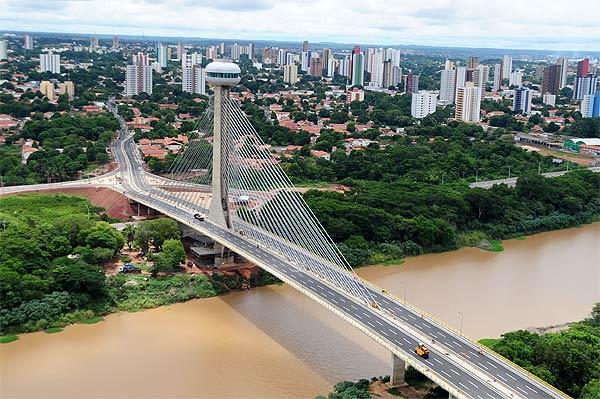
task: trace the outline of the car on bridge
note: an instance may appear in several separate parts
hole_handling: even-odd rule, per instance
[[[193,215],[196,220],[203,221],[206,219],[206,215],[201,213],[197,213]]]
[[[427,359],[429,356],[429,350],[424,344],[420,344],[416,347],[415,352],[416,354],[421,357],[425,359]]]

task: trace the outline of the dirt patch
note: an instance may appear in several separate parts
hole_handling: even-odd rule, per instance
[[[427,394],[430,388],[418,389],[411,386],[403,386],[394,388],[398,394],[393,394],[387,391],[390,389],[390,384],[379,381],[372,382],[369,387],[369,391],[373,394],[373,397],[387,399],[397,399],[401,398],[410,399],[423,399]]]

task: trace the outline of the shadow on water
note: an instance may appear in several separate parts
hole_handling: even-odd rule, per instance
[[[235,311],[285,348],[303,363],[330,383],[334,384],[342,380],[351,380],[378,375],[389,374],[389,366],[385,360],[386,351],[365,335],[309,298],[287,286],[281,287],[261,287],[249,292],[234,293],[222,297],[223,301]]]

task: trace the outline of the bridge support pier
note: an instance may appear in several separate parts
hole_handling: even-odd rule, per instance
[[[218,267],[229,266],[235,263],[234,257],[234,253],[232,252],[221,244],[214,242],[214,247],[213,245],[215,255],[214,260],[214,266],[218,268]]]
[[[405,385],[405,377],[406,363],[401,359],[392,353],[392,371],[390,377],[390,382],[392,387],[397,386]]]

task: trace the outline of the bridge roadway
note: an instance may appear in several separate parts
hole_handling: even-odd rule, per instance
[[[415,367],[455,396],[461,398],[528,398],[532,399],[555,398],[566,398],[563,394],[548,387],[509,362],[488,351],[481,351],[477,345],[434,319],[424,315],[417,310],[384,293],[377,287],[366,285],[383,310],[375,309],[342,291],[328,282],[287,261],[280,256],[252,243],[245,237],[207,221],[199,221],[193,218],[194,210],[174,205],[178,199],[149,185],[146,181],[139,154],[131,138],[123,129],[113,151],[123,178],[123,192],[131,198],[170,216],[210,237],[255,263],[332,311],[368,335],[403,360]],[[426,342],[431,350],[429,358],[424,360],[413,352],[419,342]]]

